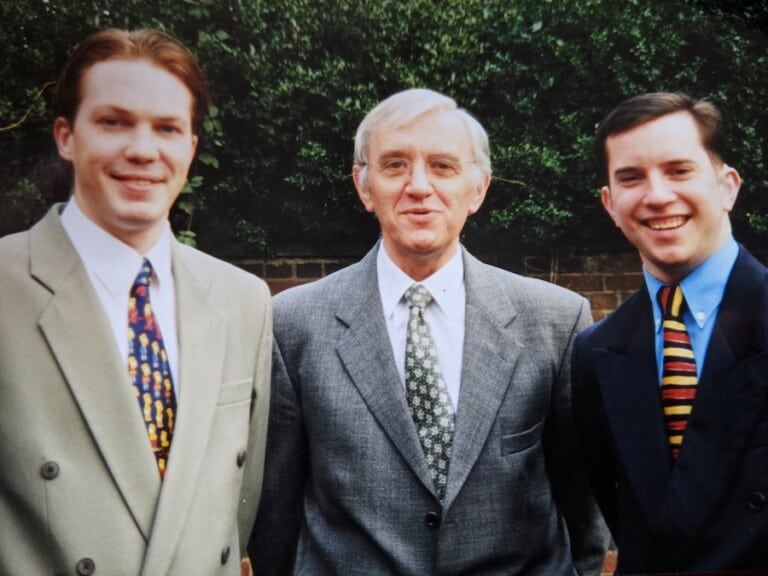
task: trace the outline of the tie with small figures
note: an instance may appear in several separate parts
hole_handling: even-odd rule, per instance
[[[670,448],[674,460],[678,457],[684,434],[695,397],[697,384],[697,369],[690,338],[682,318],[686,303],[679,285],[662,287],[658,291],[658,299],[663,315],[663,354],[661,395]]]
[[[145,424],[151,447],[156,457],[161,479],[164,478],[173,434],[176,409],[176,399],[169,364],[160,329],[152,310],[150,301],[149,286],[152,273],[151,263],[145,257],[140,271],[131,289],[129,301],[128,345],[128,369]]]
[[[438,498],[442,500],[445,493],[455,423],[454,412],[439,365],[436,351],[429,327],[424,316],[425,309],[432,300],[432,296],[422,284],[415,284],[406,291],[405,296],[410,310],[406,340],[405,370],[406,396],[425,456],[427,460]]]

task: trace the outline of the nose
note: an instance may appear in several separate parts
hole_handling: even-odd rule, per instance
[[[665,204],[674,201],[676,196],[669,182],[662,175],[650,176],[648,182],[648,188],[644,198],[646,204]]]
[[[432,186],[429,174],[425,164],[422,162],[415,162],[412,166],[408,182],[407,181],[406,191],[413,195],[424,196],[429,195],[432,191]]]
[[[124,150],[125,157],[134,162],[146,162],[154,160],[158,157],[158,143],[155,135],[150,126],[141,125],[137,125],[129,136],[129,140]]]

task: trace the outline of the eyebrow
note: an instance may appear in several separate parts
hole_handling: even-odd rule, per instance
[[[92,115],[108,114],[110,113],[127,116],[137,116],[136,112],[130,109],[127,109],[118,105],[110,104],[105,104],[94,107],[92,111]],[[163,116],[152,117],[153,121],[168,122],[191,123],[191,117],[188,122],[182,115],[167,115]]]
[[[382,153],[378,158],[381,160],[385,160],[390,158],[411,157],[414,155],[412,151],[403,149],[399,150],[393,150]],[[461,156],[448,152],[435,152],[431,153],[427,153],[425,156],[426,159],[439,159],[441,158],[455,160],[459,160]]]
[[[664,161],[660,165],[664,167],[670,167],[689,164],[694,165],[698,165],[696,160],[688,158],[681,158],[679,159],[675,159]],[[645,171],[645,168],[638,166],[630,165],[628,166],[623,166],[614,170],[613,175],[616,176],[629,172]]]

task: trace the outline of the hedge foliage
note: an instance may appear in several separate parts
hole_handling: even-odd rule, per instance
[[[451,95],[484,123],[491,137],[494,180],[484,209],[469,222],[465,240],[468,244],[515,251],[597,249],[626,246],[600,207],[597,193],[600,183],[591,148],[595,125],[617,102],[637,93],[660,90],[683,91],[715,101],[728,121],[731,156],[725,160],[738,168],[745,182],[734,217],[738,237],[759,243],[768,233],[768,177],[765,167],[768,133],[768,44],[766,3],[689,0],[443,0],[157,0],[151,3],[134,0],[19,0],[0,3],[0,78],[0,234],[29,226],[53,201],[65,198],[51,135],[51,115],[47,103],[56,74],[76,42],[99,27],[155,27],[172,32],[195,51],[205,70],[215,99],[188,189],[174,214],[174,228],[204,249],[225,257],[256,256],[290,249],[335,254],[367,247],[378,232],[375,220],[361,210],[351,182],[352,136],[365,112],[387,95],[410,86],[427,86]]]

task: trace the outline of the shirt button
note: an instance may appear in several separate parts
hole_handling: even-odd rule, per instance
[[[50,461],[43,464],[41,468],[41,475],[44,479],[49,480],[55,479],[58,475],[60,470],[59,466],[56,462]]]
[[[699,311],[695,313],[695,316],[696,320],[700,322],[705,320],[706,316],[706,315],[703,311]]]
[[[435,512],[428,512],[425,517],[425,521],[427,526],[431,528],[435,528],[439,527],[441,523],[441,519],[439,514]]]
[[[87,557],[82,559],[77,563],[76,568],[77,574],[80,576],[89,576],[95,573],[95,564],[93,560]]]

